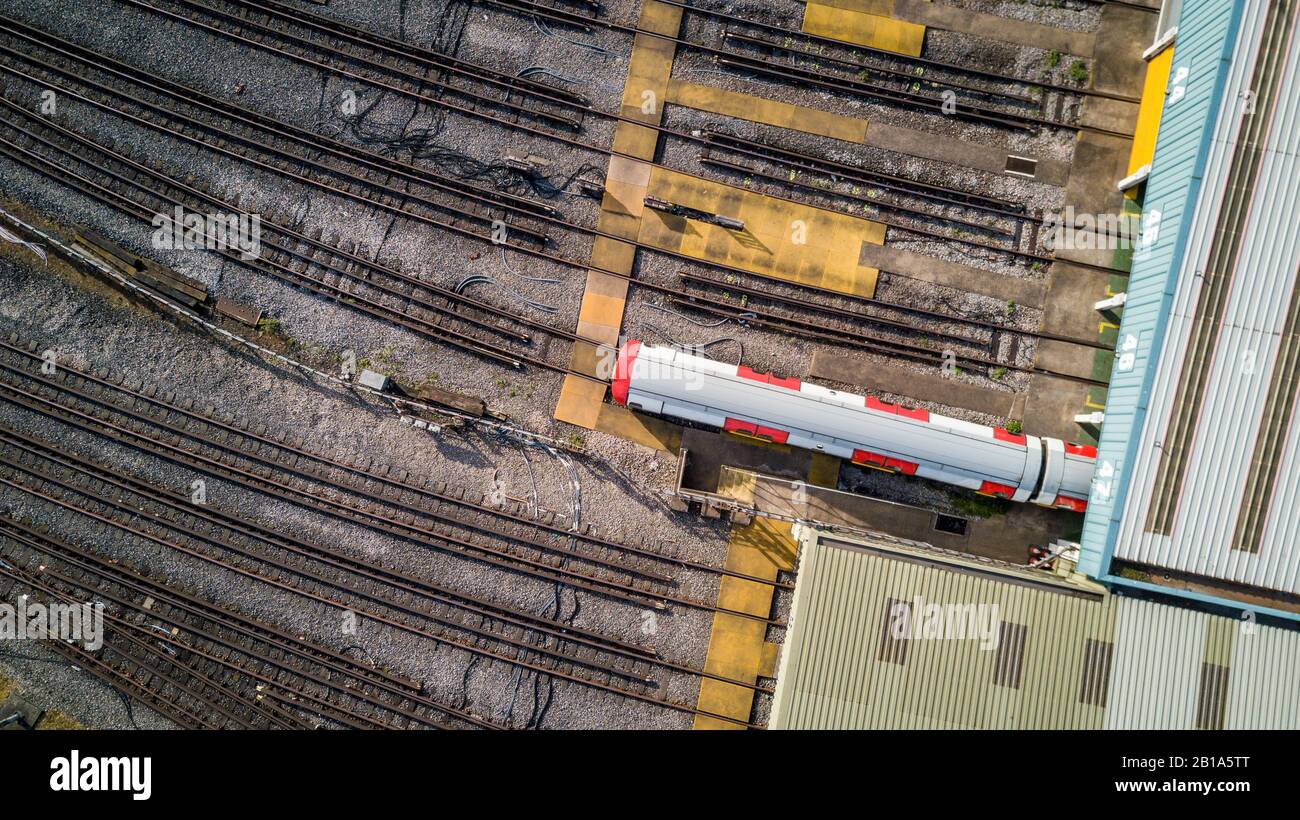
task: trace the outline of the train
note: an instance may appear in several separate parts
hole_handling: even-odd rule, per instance
[[[843,458],[861,466],[943,482],[988,496],[1084,513],[1096,460],[1096,447],[977,424],[789,378],[699,356],[679,348],[650,345],[631,339],[619,348],[611,382],[612,400],[633,410],[721,429],[740,436],[798,447]]]

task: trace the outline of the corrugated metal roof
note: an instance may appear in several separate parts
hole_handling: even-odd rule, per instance
[[[1119,598],[1111,701],[1106,714],[1106,728],[1171,729],[1300,729],[1300,632],[1251,624],[1144,600]]]
[[[1276,359],[1300,253],[1294,222],[1300,198],[1296,177],[1300,132],[1296,118],[1300,103],[1300,74],[1297,70],[1295,41],[1285,37],[1281,45],[1286,56],[1275,96],[1254,104],[1272,115],[1258,123],[1265,137],[1256,179],[1241,179],[1238,185],[1206,186],[1243,194],[1241,230],[1224,223],[1233,213],[1222,205],[1216,222],[1208,220],[1195,231],[1177,283],[1166,344],[1156,364],[1149,414],[1133,459],[1126,508],[1116,539],[1114,555],[1137,562],[1287,592],[1300,592],[1300,529],[1271,527],[1269,540],[1252,551],[1234,549],[1234,535],[1275,370]],[[1227,82],[1227,99],[1238,101],[1259,77],[1261,61],[1280,53],[1258,47],[1267,4],[1250,4],[1245,11],[1240,46]],[[1229,179],[1252,155],[1233,130],[1243,117],[1241,101],[1225,108],[1213,152],[1214,179]],[[1212,270],[1223,255],[1220,244],[1239,241],[1233,267]],[[1221,314],[1212,310],[1211,276],[1223,285]],[[1294,19],[1295,3],[1274,4],[1276,16],[1290,24]],[[1185,447],[1175,448],[1179,431],[1188,431]],[[1293,484],[1300,474],[1293,473],[1282,485]],[[1205,347],[1190,344],[1193,338],[1205,339]],[[1206,270],[1207,284],[1196,274]]]
[[[1256,488],[1259,460],[1278,449],[1259,439],[1262,419],[1279,418],[1276,380],[1294,374],[1294,360],[1274,368],[1300,254],[1293,218],[1300,201],[1296,152],[1300,147],[1300,84],[1295,40],[1269,17],[1270,10],[1289,26],[1295,3],[1215,2],[1189,4],[1180,21],[1169,91],[1144,205],[1144,222],[1159,222],[1158,234],[1135,257],[1120,333],[1121,356],[1113,375],[1098,456],[1098,472],[1084,529],[1080,569],[1095,577],[1107,576],[1111,557],[1287,592],[1300,592],[1300,518],[1295,513],[1297,469],[1295,418],[1274,423],[1287,428],[1276,487],[1253,491],[1271,508],[1251,535],[1248,519],[1238,519],[1247,485]],[[1264,126],[1258,173],[1242,173],[1243,147],[1238,142],[1243,120],[1251,127]],[[1250,90],[1269,78],[1256,64],[1272,55],[1286,55],[1277,72],[1277,93],[1253,100]],[[1225,270],[1208,270],[1211,254],[1235,262]],[[1207,294],[1222,285],[1221,313]],[[1239,215],[1244,227],[1235,232],[1223,220]],[[1277,37],[1261,48],[1266,26]],[[1230,197],[1248,196],[1235,212]],[[1232,549],[1252,538],[1256,549]],[[1256,107],[1266,112],[1252,124]]]
[[[1300,632],[1257,625],[1161,603],[1113,596],[1039,570],[1025,570],[869,537],[849,539],[806,529],[800,533],[801,556],[790,626],[783,649],[770,724],[772,728],[816,729],[873,728],[1300,728]],[[898,603],[912,605],[997,605],[998,646],[985,650],[977,638],[894,638],[888,630]]]
[[[1001,571],[947,556],[923,557],[873,543],[880,552],[867,552],[839,539],[826,542],[814,536],[803,545],[791,624],[785,644],[771,721],[773,728],[1100,728],[1104,709],[1081,698],[1097,701],[1103,696],[1097,685],[1109,654],[1089,650],[1088,641],[1110,644],[1114,610],[1098,594],[1080,595],[1081,588],[1062,584],[1026,585],[1025,579],[1038,576]],[[979,638],[902,640],[895,648],[887,634],[893,604],[997,606],[997,648],[987,648]]]

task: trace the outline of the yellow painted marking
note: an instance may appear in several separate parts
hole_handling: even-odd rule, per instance
[[[620,110],[623,115],[638,122],[619,122],[614,131],[614,151],[644,160],[652,160],[657,150],[659,133],[652,127],[660,123],[675,55],[675,41],[639,33],[634,39]],[[652,447],[676,450],[681,436],[676,427],[643,421],[624,409],[604,404],[605,385],[573,376],[566,376],[555,410],[555,419],[590,429],[600,429]],[[639,232],[649,165],[614,155],[609,166],[598,228],[612,237],[634,239]],[[605,345],[616,346],[626,304],[627,280],[594,270],[589,272],[576,327],[577,334]],[[592,266],[618,274],[630,274],[635,260],[635,245],[600,236],[592,244]],[[642,0],[639,26],[644,30],[673,37],[679,33],[682,9],[653,0]],[[578,372],[591,372],[594,355],[590,345],[574,344],[569,365]]]
[[[1171,45],[1147,62],[1146,73],[1129,161],[1127,175],[1133,174],[1143,166],[1152,162],[1154,154],[1156,137],[1166,96],[1166,91],[1174,49]]]
[[[763,645],[763,655],[760,673],[761,677],[774,678],[780,655],[780,645],[768,642]]]
[[[766,627],[763,623],[719,612],[714,616],[705,668],[708,672],[752,683],[761,675],[770,675],[775,662],[774,650],[765,640]],[[778,571],[793,569],[797,548],[789,524],[757,517],[749,526],[733,528],[725,564],[728,569],[767,579],[776,579]],[[732,684],[702,679],[697,705],[703,710],[745,721],[750,719],[753,706],[753,691]],[[766,617],[771,613],[773,590],[771,586],[733,577],[724,577],[720,585],[718,603],[727,608]],[[693,725],[697,729],[739,728],[716,719],[697,717]]]
[[[811,485],[835,489],[838,484],[838,479],[842,459],[822,453],[814,453],[811,460],[807,478],[807,482]]]
[[[674,37],[679,33],[682,11],[680,7],[650,0],[646,0],[642,4],[638,27],[643,30]]]
[[[841,8],[811,2],[806,5],[802,29],[806,33],[911,56],[920,56],[923,48],[926,26],[919,24],[896,20],[888,16]]]
[[[681,440],[681,426],[635,413],[622,406],[611,404],[602,404],[594,427],[597,431],[620,437],[653,449],[675,454],[679,451]]]
[[[888,17],[894,17],[894,0],[816,0],[820,5],[852,11]]]
[[[868,120],[842,116],[819,110],[774,101],[754,96],[672,79],[668,89],[668,102],[703,111],[861,144],[866,139]]]
[[[859,264],[862,243],[883,244],[886,226],[869,220],[824,210],[660,168],[653,168],[647,192],[658,199],[745,221],[744,231],[736,231],[647,209],[642,218],[639,241],[653,246],[753,272],[864,297],[873,296],[879,270]]]
[[[602,406],[606,388],[604,384],[570,375],[564,379],[555,413],[555,419],[589,429],[594,429]]]

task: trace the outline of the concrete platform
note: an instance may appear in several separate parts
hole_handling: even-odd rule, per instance
[[[1036,374],[1031,379],[1023,420],[1025,430],[1036,435],[1056,437],[1068,442],[1085,443],[1095,443],[1085,428],[1072,420],[1076,413],[1091,412],[1088,403],[1093,394],[1089,386],[1077,382]]]
[[[645,123],[618,122],[613,139],[613,151],[629,156],[612,156],[606,178],[606,189],[596,227],[610,237],[599,237],[593,242],[592,266],[602,269],[589,271],[575,331],[582,336],[608,346],[617,346],[626,302],[628,282],[635,260],[636,246],[613,237],[635,240],[638,233],[650,166],[658,149],[659,133],[651,127],[661,123],[676,45],[673,41],[638,33],[634,39],[620,110],[625,117]],[[650,431],[621,414],[605,409],[603,385],[575,376],[565,376],[554,418],[592,430],[602,423],[610,431],[627,431],[633,439],[652,446],[663,443],[663,431]],[[674,37],[680,32],[682,9],[653,0],[643,0],[638,26],[644,30]],[[570,357],[570,369],[591,374],[592,346],[576,343]]]
[[[965,409],[1004,419],[1021,418],[1026,400],[1022,394],[977,386],[938,375],[919,374],[909,369],[869,365],[846,355],[818,351],[814,355],[809,374],[810,378],[856,385],[869,394],[888,394]]]
[[[594,429],[600,414],[607,388],[603,383],[568,375],[563,382],[554,415],[557,420],[588,429]]]
[[[1109,277],[1094,270],[1073,265],[1066,261],[1058,261],[1053,263],[1049,277],[1049,288],[1040,328],[1055,333],[1082,339],[1095,339],[1105,332],[1105,318],[1091,308],[1093,304],[1112,295],[1109,286]]]
[[[891,3],[871,2],[871,10],[855,8],[845,0],[833,0],[826,2],[807,2],[800,30],[807,33],[855,44],[912,56],[920,56],[924,46],[926,26],[891,18]]]
[[[674,456],[680,451],[683,428],[673,423],[635,413],[622,406],[607,403],[600,406],[594,429],[599,432],[610,434]]]
[[[1133,140],[1089,132],[1081,132],[1076,143],[1074,157],[1063,200],[1064,206],[1072,206],[1079,214],[1123,214],[1124,195],[1116,186],[1126,175]],[[1137,110],[1135,106],[1132,110],[1135,119]]]
[[[860,264],[861,247],[868,244],[878,245],[884,241],[885,228],[883,224],[656,167],[651,174],[647,193],[662,200],[744,220],[743,232],[646,209],[638,238],[644,244],[764,275],[864,297],[874,294],[877,269]]]
[[[577,331],[579,335],[611,347],[617,347],[622,317],[624,313],[629,283],[627,279],[593,270],[588,272],[584,296],[580,307]],[[593,265],[600,263],[593,252]]]
[[[694,83],[672,80],[668,90],[668,102],[698,110],[855,143],[865,142],[869,121],[798,106]]]
[[[1128,281],[1120,272],[1128,272],[1132,250],[1128,248],[1089,251],[1059,250],[1049,273],[1049,289],[1040,329],[1057,334],[1094,339],[1111,346],[1115,345],[1120,317],[1117,312],[1099,313],[1092,308],[1095,303],[1125,289]],[[1083,443],[1095,443],[1098,430],[1094,425],[1074,422],[1074,416],[1104,410],[1107,388],[1036,375],[1031,380],[1030,398],[1025,407],[1024,426],[1037,433]],[[1107,380],[1114,361],[1113,351],[1045,341],[1039,344],[1035,363],[1044,368]],[[1071,263],[1072,259],[1108,267],[1118,272],[1110,275]],[[1136,213],[1136,207],[1130,200],[1122,199],[1119,214]]]
[[[1136,99],[1142,94],[1145,71],[1142,55],[1154,40],[1159,14],[1109,3],[1102,10],[1094,58],[1091,88]]]
[[[940,29],[1049,50],[1055,49],[1065,54],[1087,58],[1093,56],[1098,46],[1097,34],[1069,31],[1041,24],[1017,20],[997,15],[976,12],[926,0],[893,0],[893,14],[896,18]]]
[[[752,683],[762,676],[771,677],[775,671],[776,648],[766,641],[766,624],[723,612],[714,615],[705,666],[707,672]],[[798,548],[788,523],[757,517],[749,526],[733,528],[724,567],[759,578],[775,580],[780,573],[793,570]],[[743,721],[751,720],[754,692],[746,687],[702,678],[696,708]],[[724,577],[719,585],[718,606],[763,617],[771,616],[774,588],[768,584],[732,577]],[[736,725],[705,716],[696,716],[694,729],[737,729]]]
[[[1017,278],[1003,275],[915,252],[886,246],[863,245],[859,262],[877,268],[886,276],[896,274],[965,291],[983,294],[1004,302],[1013,301],[1017,304],[1037,308],[1042,306],[1047,283],[1040,279]]]

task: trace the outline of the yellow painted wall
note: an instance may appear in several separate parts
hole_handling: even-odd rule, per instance
[[[1163,108],[1174,48],[1170,45],[1148,62],[1127,174],[1131,175],[1145,165],[1151,162],[1154,154],[1156,137]]]

